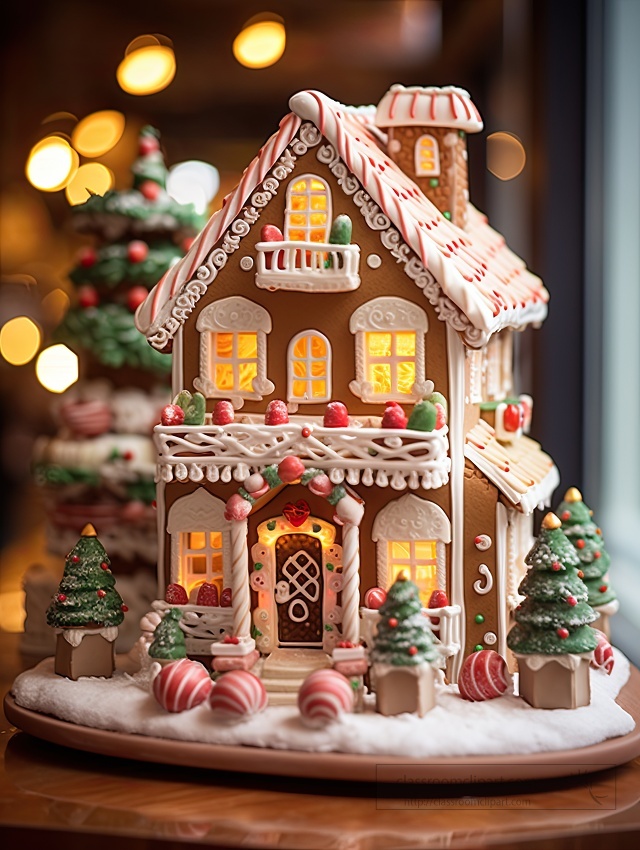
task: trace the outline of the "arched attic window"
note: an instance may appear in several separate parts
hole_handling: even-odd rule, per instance
[[[320,243],[326,243],[328,239],[331,225],[331,195],[329,187],[324,180],[312,174],[306,174],[290,181],[287,188],[284,230],[284,240]]]
[[[438,142],[432,135],[426,134],[419,137],[416,142],[414,151],[415,159],[415,172],[417,176],[439,177],[440,173],[440,160]]]

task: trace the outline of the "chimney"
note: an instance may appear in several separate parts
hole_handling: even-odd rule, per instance
[[[462,89],[454,87],[407,87],[397,84],[389,89],[377,106],[375,124],[388,133],[387,151],[389,155],[420,188],[444,216],[460,227],[465,228],[468,197],[468,178],[466,133],[482,131],[482,120],[468,93]]]

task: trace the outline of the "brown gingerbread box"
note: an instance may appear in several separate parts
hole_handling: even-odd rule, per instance
[[[376,686],[376,708],[379,713],[388,716],[395,715],[407,712],[416,714],[421,717],[435,706],[435,673],[433,667],[429,664],[399,667],[387,664],[375,664],[373,670]]]
[[[571,709],[590,705],[590,689],[589,668],[591,653],[557,656],[516,654],[519,672],[519,693],[533,708],[554,709],[560,708]]]
[[[85,628],[76,629],[61,629],[57,635],[55,662],[55,673],[62,676],[75,680],[83,676],[104,677],[111,677],[115,669],[115,638],[117,634],[117,628],[96,630]],[[112,637],[111,631],[116,632]]]

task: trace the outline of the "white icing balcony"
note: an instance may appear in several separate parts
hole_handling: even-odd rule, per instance
[[[161,480],[228,482],[233,479],[241,483],[251,472],[278,462],[287,455],[294,455],[300,458],[306,467],[324,470],[335,485],[339,483],[390,486],[395,490],[414,489],[437,489],[448,482],[451,461],[448,455],[448,427],[428,432],[359,427],[329,428],[308,422],[291,421],[287,424],[271,426],[255,423],[235,423],[224,426],[155,426],[154,439],[159,453],[158,474]]]
[[[460,620],[462,608],[458,605],[451,605],[441,608],[423,608],[422,613],[425,617],[430,628],[439,641],[438,648],[443,659],[455,656],[461,650],[461,627]],[[377,625],[380,618],[380,612],[376,609],[364,607],[360,608],[361,622],[360,636],[368,647],[372,647],[377,629]]]
[[[211,655],[211,643],[222,641],[226,635],[233,635],[233,607],[205,606],[200,606],[192,604],[180,605],[172,605],[162,600],[157,600],[152,603],[152,609],[163,616],[166,611],[172,608],[178,608],[182,611],[181,628],[185,635],[186,650],[189,655]]]
[[[280,290],[318,292],[333,292],[350,291],[358,288],[360,284],[359,268],[360,250],[358,244],[340,245],[335,244],[293,241],[261,242],[256,244],[257,256],[255,281],[257,286],[273,291]]]

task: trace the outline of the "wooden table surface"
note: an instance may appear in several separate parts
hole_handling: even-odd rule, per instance
[[[216,847],[287,848],[294,850],[375,850],[443,847],[457,848],[533,846],[537,848],[602,848],[603,840],[613,849],[640,846],[640,759],[618,768],[578,778],[549,780],[526,784],[444,785],[392,789],[357,783],[322,782],[193,770],[108,758],[58,747],[15,730],[3,716],[0,739],[3,762],[0,774],[0,839],[4,848],[28,848],[42,844],[48,848],[107,848],[117,839],[118,850],[180,847],[194,842]],[[32,660],[19,657],[17,634],[0,633],[2,697],[19,671],[31,666]]]

